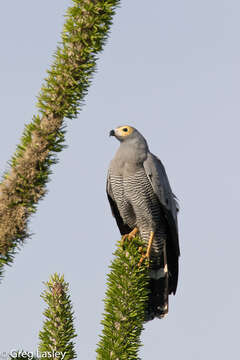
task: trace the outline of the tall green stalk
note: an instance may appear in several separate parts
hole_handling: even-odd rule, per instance
[[[111,271],[108,276],[106,296],[104,301],[105,307],[104,318],[102,322],[103,328],[97,350],[97,360],[134,360],[139,359],[138,352],[141,345],[140,337],[143,326],[145,312],[149,292],[148,288],[149,270],[145,261],[139,268],[138,264],[141,257],[141,252],[139,248],[144,246],[138,237],[130,242],[126,241],[124,247],[120,244],[115,252],[115,257],[110,267]]]
[[[44,310],[45,319],[42,331],[40,331],[39,336],[41,341],[39,347],[39,353],[45,354],[49,352],[52,354],[51,359],[58,360],[64,355],[64,360],[70,360],[76,358],[76,353],[74,349],[74,345],[73,340],[76,336],[73,321],[73,312],[70,297],[68,294],[68,283],[64,281],[64,277],[57,274],[54,274],[46,284],[46,289],[41,295],[48,307]],[[62,355],[58,355],[59,352]]]
[[[54,61],[38,97],[38,105],[39,114],[33,117],[32,122],[26,126],[21,142],[18,146],[15,154],[12,158],[9,171],[4,176],[0,188],[0,277],[3,270],[4,265],[12,263],[14,255],[19,247],[29,235],[27,229],[27,223],[30,215],[35,212],[37,203],[44,196],[52,165],[57,162],[56,154],[62,150],[64,146],[65,123],[64,118],[74,118],[77,114],[89,86],[96,67],[97,54],[101,51],[107,38],[114,13],[119,0],[72,0],[72,5],[67,11],[66,20],[63,30],[61,43],[54,56]]]

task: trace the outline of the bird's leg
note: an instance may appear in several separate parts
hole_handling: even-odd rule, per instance
[[[124,241],[126,240],[127,237],[130,241],[131,240],[135,237],[138,232],[139,231],[137,227],[136,227],[128,234],[123,235],[121,240],[121,244],[124,245]]]
[[[143,254],[139,262],[138,266],[140,266],[145,258],[149,258],[148,259],[150,258],[150,254],[153,240],[154,236],[154,232],[152,230],[150,233],[149,242],[148,240],[148,245],[147,249],[146,254]]]

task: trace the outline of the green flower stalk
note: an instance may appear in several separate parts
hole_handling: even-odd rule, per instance
[[[138,237],[131,241],[125,241],[123,247],[120,243],[114,254],[115,257],[110,267],[111,271],[108,276],[107,287],[105,302],[105,307],[104,318],[102,322],[103,328],[97,350],[97,360],[132,360],[139,359],[138,352],[141,345],[140,337],[143,326],[144,319],[149,292],[148,288],[149,280],[149,271],[147,262],[143,262],[141,266],[138,266],[141,256],[143,244]]]
[[[39,336],[41,341],[39,347],[39,352],[46,354],[50,353],[53,360],[58,360],[64,356],[64,360],[70,360],[76,358],[76,353],[74,349],[74,344],[72,340],[76,337],[73,321],[73,312],[70,297],[68,294],[68,283],[64,281],[64,277],[57,274],[54,274],[46,284],[46,289],[41,295],[47,305],[47,307],[44,312],[45,319],[42,331],[40,331]]]
[[[46,185],[49,180],[51,166],[57,162],[56,154],[64,148],[65,118],[72,119],[76,116],[86,94],[96,67],[97,54],[101,51],[107,38],[115,10],[120,0],[72,0],[72,6],[67,11],[66,20],[63,30],[61,43],[54,56],[54,61],[38,97],[38,105],[39,114],[33,117],[32,122],[26,126],[21,142],[18,146],[15,155],[11,158],[10,169],[4,176],[0,186],[0,277],[5,264],[11,264],[14,256],[19,247],[29,235],[27,229],[28,218],[36,209],[36,205],[46,192]]]

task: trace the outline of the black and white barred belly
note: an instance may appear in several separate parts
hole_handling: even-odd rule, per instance
[[[144,168],[141,168],[133,175],[125,177],[121,176],[115,176],[110,174],[112,191],[120,213],[124,223],[128,224],[130,228],[138,227],[142,239],[147,243],[149,239],[151,230],[155,234],[152,247],[151,258],[154,266],[158,266],[159,259],[166,236],[166,225],[164,216],[161,209],[159,201],[153,190],[152,186],[145,172]]]

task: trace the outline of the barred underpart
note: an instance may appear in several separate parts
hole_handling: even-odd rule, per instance
[[[168,273],[166,253],[167,230],[165,218],[159,203],[159,201],[152,188],[152,186],[143,167],[133,175],[124,178],[120,175],[117,176],[110,173],[111,185],[114,198],[117,204],[118,209],[123,220],[130,228],[138,227],[142,240],[148,244],[151,231],[153,231],[154,235],[151,252],[150,261],[150,279],[151,295],[149,300],[149,304],[146,316],[146,320],[150,320],[156,316],[160,318],[167,314],[168,310]]]
[[[124,223],[128,224],[130,228],[137,226],[139,229],[141,237],[147,244],[150,236],[150,232],[154,230],[154,238],[152,246],[151,261],[153,268],[159,268],[160,261],[159,257],[163,250],[163,245],[166,240],[166,222],[160,206],[159,205],[159,201],[153,190],[150,182],[143,168],[142,168],[133,175],[125,178],[121,176],[117,176],[110,174],[112,191],[119,210],[120,214],[123,219]]]

